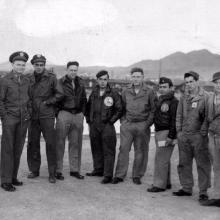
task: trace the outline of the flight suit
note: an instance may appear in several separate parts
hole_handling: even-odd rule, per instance
[[[145,173],[147,167],[149,146],[150,136],[150,126],[152,126],[155,109],[155,95],[152,89],[143,84],[138,94],[135,93],[132,85],[122,92],[122,100],[124,111],[123,109],[124,115],[121,123],[120,130],[120,150],[119,154],[115,173],[115,177],[122,179],[124,179],[127,173],[129,162],[129,153],[131,149],[132,144],[134,144],[134,150],[135,152],[132,175],[132,178],[141,178]]]
[[[199,93],[194,97],[192,97],[188,94],[184,94],[180,99],[177,110],[176,123],[176,127],[178,135],[179,159],[178,171],[179,175],[180,183],[182,187],[185,192],[192,193],[192,189],[194,184],[193,177],[192,168],[193,158],[195,158],[198,174],[198,183],[200,192],[200,196],[201,195],[207,194],[207,190],[210,186],[210,179],[211,167],[208,148],[208,138],[207,134],[208,130],[207,123],[207,114],[206,105],[207,107],[208,94],[201,88],[199,88]]]

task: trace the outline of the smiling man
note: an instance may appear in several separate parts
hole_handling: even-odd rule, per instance
[[[42,133],[46,143],[46,153],[48,165],[49,177],[49,183],[56,183],[55,175],[56,161],[56,149],[54,137],[55,133],[54,125],[55,121],[55,105],[62,97],[62,93],[59,92],[57,88],[57,80],[55,75],[47,71],[45,67],[46,62],[46,58],[41,54],[37,54],[33,56],[31,62],[34,69],[34,73],[30,76],[31,82],[31,88],[32,110],[32,116],[31,121],[29,138],[28,145],[28,152],[27,156],[30,172],[27,178],[35,178],[39,176],[40,172],[41,159],[40,148],[40,143],[41,133]]]
[[[144,83],[144,74],[143,69],[139,68],[133,68],[131,71],[131,76],[132,84],[126,89],[122,92],[123,114],[123,118],[121,123],[120,132],[120,150],[119,154],[114,178],[112,182],[114,184],[116,184],[123,181],[127,173],[129,162],[129,153],[131,149],[132,144],[134,144],[134,149],[135,153],[133,166],[132,177],[134,184],[141,184],[141,179],[144,175],[146,170],[148,158],[149,145],[150,137],[150,126],[152,126],[155,109],[155,95],[152,89],[148,88]]]
[[[1,80],[0,93],[0,115],[2,122],[2,130],[3,130],[1,142],[1,186],[4,190],[9,191],[15,191],[16,188],[13,186],[20,186],[24,184],[20,181],[18,181],[17,176],[22,152],[25,140],[27,129],[31,115],[31,108],[29,88],[30,88],[30,79],[23,74],[25,70],[27,59],[28,61],[28,54],[22,51],[20,51],[12,54],[9,59],[12,65],[12,71],[8,74]]]

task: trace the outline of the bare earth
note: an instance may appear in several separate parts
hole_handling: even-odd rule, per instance
[[[198,204],[198,193],[197,180],[195,180],[195,187],[193,197],[178,198],[172,196],[172,190],[180,189],[176,167],[178,160],[178,153],[176,147],[172,159],[172,179],[173,189],[159,194],[151,194],[146,192],[146,188],[151,186],[152,182],[153,166],[153,161],[155,150],[154,142],[152,137],[150,145],[149,161],[147,172],[142,180],[143,184],[139,186],[133,184],[130,178],[131,174],[131,167],[133,160],[133,150],[130,154],[130,165],[128,175],[124,183],[116,185],[109,184],[105,185],[100,184],[101,178],[93,177],[87,177],[83,180],[78,180],[69,176],[67,148],[65,155],[64,173],[65,177],[65,181],[59,181],[55,184],[50,184],[48,180],[47,165],[45,155],[45,145],[42,141],[42,159],[41,174],[39,178],[32,180],[26,178],[28,171],[26,160],[26,145],[22,156],[19,178],[25,183],[23,187],[17,187],[17,191],[13,193],[7,192],[0,189],[0,220],[57,220],[80,219],[94,219],[92,220],[105,219],[111,220],[120,219],[128,219],[167,220],[180,220],[184,219],[191,220],[214,220],[220,219],[220,209],[212,207],[203,207]],[[92,162],[89,139],[85,138],[83,143],[82,166],[82,175],[92,170]],[[213,189],[210,189],[210,196],[213,195]],[[197,178],[196,169],[194,173]]]

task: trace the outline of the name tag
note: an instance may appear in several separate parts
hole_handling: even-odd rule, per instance
[[[192,108],[197,108],[197,102],[193,102],[192,104]]]

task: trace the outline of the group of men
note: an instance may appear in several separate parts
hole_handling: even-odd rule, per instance
[[[86,94],[82,79],[77,76],[79,63],[75,61],[66,63],[66,75],[59,79],[45,69],[46,59],[43,55],[34,55],[31,61],[34,69],[34,74],[24,74],[26,62],[29,58],[27,52],[19,51],[12,54],[9,59],[12,64],[12,71],[0,80],[0,115],[2,122],[1,157],[1,187],[7,191],[15,191],[15,186],[21,186],[23,183],[17,179],[18,170],[23,147],[28,129],[27,157],[29,170],[28,178],[37,178],[40,174],[41,157],[40,152],[40,139],[42,133],[46,143],[46,151],[50,183],[54,183],[58,180],[64,180],[63,171],[63,161],[66,137],[68,137],[70,175],[79,179],[84,179],[80,172],[81,162],[83,123],[84,115],[89,126],[89,132],[93,162],[93,170],[85,175],[90,176],[103,176],[101,184],[117,184],[124,181],[127,174],[129,162],[129,155],[132,145],[134,146],[134,158],[132,174],[133,183],[139,185],[147,167],[151,125],[154,124],[156,149],[153,185],[147,191],[153,193],[161,192],[172,187],[170,179],[170,161],[177,138],[179,152],[179,158],[178,173],[182,189],[173,193],[174,196],[191,196],[193,187],[192,161],[194,157],[197,165],[199,191],[199,200],[202,205],[208,205],[219,206],[220,200],[220,78],[220,72],[213,75],[214,93],[209,94],[199,86],[199,75],[195,72],[191,71],[184,74],[185,90],[179,101],[175,98],[172,81],[164,76],[159,79],[159,89],[156,93],[144,83],[144,74],[143,69],[136,67],[131,69],[131,84],[120,95],[109,83],[109,74],[105,69],[97,73],[97,82],[87,100]],[[116,167],[114,171],[116,148],[116,133],[114,124],[119,119],[121,123],[120,130],[120,147]],[[216,199],[209,199],[207,191],[210,186],[211,163],[214,169],[214,186],[218,194]]]

